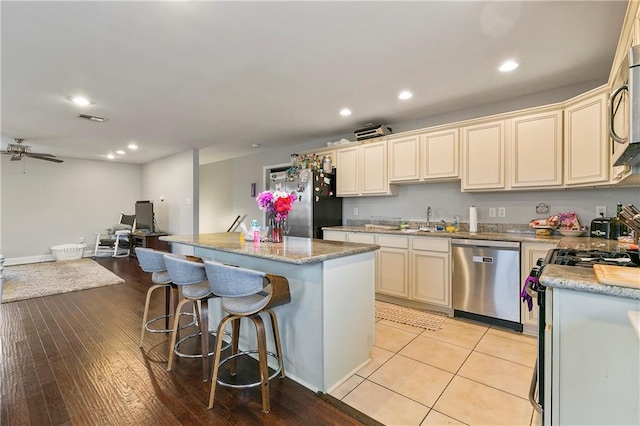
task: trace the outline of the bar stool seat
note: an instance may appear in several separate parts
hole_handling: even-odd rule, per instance
[[[216,384],[237,388],[245,388],[261,386],[263,412],[268,413],[270,409],[269,388],[269,380],[280,374],[284,379],[285,373],[283,354],[276,316],[271,308],[291,302],[288,280],[283,277],[209,261],[205,261],[205,269],[213,293],[221,297],[222,309],[228,313],[218,325],[208,408],[212,408],[214,404]],[[258,353],[260,376],[259,382],[242,385],[231,384],[221,381],[218,377],[219,367],[229,361],[233,362],[230,374],[235,375],[235,358],[241,355],[250,353]],[[238,352],[238,346],[241,318],[249,318],[255,324],[258,349]],[[276,348],[276,354],[267,351],[266,334],[261,312],[268,313],[271,320],[272,330]],[[232,325],[231,355],[221,361],[222,339],[224,328],[230,321]],[[272,357],[278,361],[278,368],[270,377],[268,372],[267,355]]]
[[[136,247],[136,254],[140,267],[144,271],[152,274],[151,280],[155,285],[151,286],[147,292],[143,316],[141,333],[139,342],[139,346],[143,348],[143,343],[146,332],[155,333],[168,333],[173,330],[169,326],[170,319],[174,317],[176,310],[179,295],[177,286],[173,284],[167,271],[163,257],[165,253],[153,250],[148,248]],[[165,314],[153,318],[148,320],[151,296],[153,292],[159,289],[164,289],[165,293]],[[154,328],[152,324],[163,319],[165,320],[165,328]],[[183,326],[185,328],[195,324],[195,321]],[[195,315],[188,313],[181,313],[184,315],[190,315],[195,319]],[[173,313],[169,313],[171,305],[173,308]]]

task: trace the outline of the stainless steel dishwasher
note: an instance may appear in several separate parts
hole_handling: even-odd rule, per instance
[[[452,239],[452,258],[453,268],[452,293],[454,316],[465,317],[504,326],[517,330],[522,331],[520,311],[520,243],[516,242],[460,239]]]

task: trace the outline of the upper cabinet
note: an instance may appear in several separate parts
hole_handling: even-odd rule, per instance
[[[459,140],[457,127],[443,130],[425,133],[420,135],[420,148],[419,152],[420,166],[420,178],[423,180],[444,180],[459,179]]]
[[[567,186],[582,186],[608,182],[609,175],[609,143],[607,121],[607,106],[608,94],[605,86],[591,91],[572,99],[565,104],[564,149],[564,167],[565,177],[564,181]]]
[[[419,148],[419,139],[418,135],[413,135],[409,136],[396,138],[389,138],[388,143],[389,177],[390,182],[406,182],[419,180],[420,176],[419,163],[420,165]]]
[[[504,189],[505,185],[505,120],[485,122],[461,128],[462,160],[462,190],[473,190]]]
[[[395,195],[395,188],[389,185],[387,169],[387,140],[377,142],[367,143],[360,145],[337,149],[336,154],[339,169],[337,173],[336,188],[337,196],[343,197],[352,196],[379,195]]]
[[[558,186],[562,185],[563,158],[562,111],[556,108],[546,112],[525,115],[512,118],[509,123],[510,133],[510,188],[524,188]]]

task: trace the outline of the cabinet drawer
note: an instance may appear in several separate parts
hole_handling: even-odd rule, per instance
[[[382,247],[388,247],[405,249],[409,249],[409,238],[404,236],[381,235],[377,235],[377,243]]]
[[[425,250],[430,251],[449,252],[449,238],[441,238],[419,237],[414,237],[412,241],[412,248],[415,250]]]
[[[349,242],[360,243],[371,244],[375,244],[375,235],[371,234],[361,233],[350,233],[348,236],[348,240]]]

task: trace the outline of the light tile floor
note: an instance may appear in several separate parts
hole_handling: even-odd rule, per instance
[[[447,318],[439,331],[432,331],[383,320],[376,322],[376,340],[371,352],[372,361],[330,394],[385,425],[521,425],[537,425],[540,420],[528,401],[528,390],[536,357],[536,338],[456,318]]]

